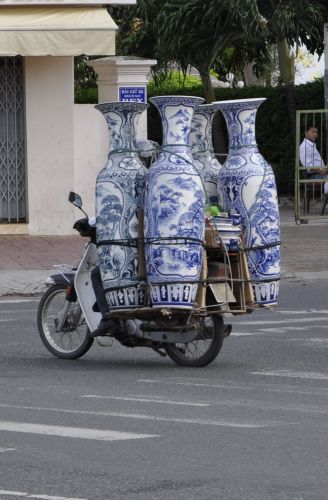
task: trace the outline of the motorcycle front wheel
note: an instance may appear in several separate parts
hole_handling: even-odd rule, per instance
[[[223,343],[224,335],[224,324],[222,318],[216,315],[212,315],[204,318],[199,318],[198,331],[196,338],[192,341],[188,343],[174,343],[166,344],[165,347],[167,354],[175,363],[181,366],[194,367],[202,367],[207,365],[213,361],[216,358],[220,351]]]
[[[38,306],[37,321],[39,334],[43,343],[49,352],[62,359],[76,359],[82,356],[89,350],[93,343],[94,339],[89,336],[89,331],[78,301],[72,302],[67,302],[67,287],[63,284],[57,284],[50,287],[43,295]],[[57,327],[62,323],[61,329]]]

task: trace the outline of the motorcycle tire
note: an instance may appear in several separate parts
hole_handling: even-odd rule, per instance
[[[89,336],[89,330],[83,316],[78,300],[75,302],[70,302],[70,307],[65,320],[62,330],[58,331],[56,327],[56,323],[58,324],[60,316],[67,301],[67,286],[64,284],[57,284],[50,287],[43,295],[38,306],[37,321],[39,334],[43,343],[49,352],[61,359],[76,359],[82,356],[89,350],[93,343],[94,339]]]
[[[202,367],[207,365],[213,361],[217,356],[222,348],[224,336],[224,324],[222,318],[216,315],[212,315],[200,320],[200,330],[196,338],[192,341],[188,343],[177,343],[165,344],[165,349],[167,354],[174,362],[180,366],[191,367]],[[201,347],[200,344],[205,348],[198,351],[198,347]]]

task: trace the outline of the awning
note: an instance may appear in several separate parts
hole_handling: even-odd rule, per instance
[[[104,56],[115,54],[115,33],[117,26],[104,7],[0,7],[0,56],[13,56],[17,55],[28,56],[74,56],[83,54]]]

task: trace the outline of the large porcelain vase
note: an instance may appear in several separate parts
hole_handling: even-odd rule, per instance
[[[97,178],[96,185],[96,212],[97,220],[96,227],[100,269],[107,300],[110,308],[132,308],[146,305],[146,288],[145,277],[140,275],[138,243],[140,210],[143,206],[143,199],[146,170],[138,157],[135,142],[135,131],[140,115],[149,105],[135,102],[112,102],[100,104],[95,106],[105,117],[109,132],[111,148],[106,166],[102,169]]]
[[[280,267],[280,225],[277,194],[274,174],[271,167],[259,152],[256,141],[255,132],[255,119],[258,108],[266,99],[246,99],[220,102],[219,108],[223,114],[227,124],[229,136],[229,153],[226,161],[219,173],[219,178],[226,211],[240,213],[247,252],[248,265],[253,286],[255,302],[262,305],[271,305],[277,302],[279,289]]]
[[[203,98],[180,96],[151,97],[150,102],[155,105],[161,115],[163,134],[162,150],[157,160],[150,168],[147,176],[145,194],[145,243],[147,276],[153,308],[165,307],[174,308],[191,308],[194,303],[198,287],[202,263],[205,219],[205,194],[202,181],[194,166],[189,143],[190,126],[195,107],[202,102]]]
[[[222,204],[222,200],[218,200],[218,174],[222,166],[216,158],[214,152],[212,137],[212,125],[215,112],[219,110],[219,106],[216,102],[211,104],[202,104],[197,107],[193,115],[190,134],[190,140],[192,155],[194,159],[194,165],[198,171],[203,180],[206,196],[206,203],[211,205]]]

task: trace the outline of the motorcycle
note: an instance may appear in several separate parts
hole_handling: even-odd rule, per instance
[[[82,207],[82,199],[77,193],[69,192],[69,201],[83,213],[85,217],[76,221],[72,227],[83,237],[89,238],[80,261],[72,266],[56,266],[58,271],[46,279],[47,289],[42,296],[38,307],[37,320],[39,334],[43,343],[50,353],[62,359],[75,359],[84,355],[91,347],[95,339],[89,333],[96,330],[101,319],[101,315],[97,307],[97,301],[91,279],[91,272],[98,263],[95,220],[89,219]],[[231,332],[230,324],[225,328],[221,314],[212,314],[211,309],[201,310],[172,310],[166,309],[159,311],[150,307],[141,309],[110,311],[111,317],[118,318],[121,326],[120,334],[108,332],[104,336],[95,338],[100,346],[110,346],[115,339],[122,345],[129,348],[142,347],[150,348],[162,356],[168,356],[177,364],[181,366],[198,367],[207,365],[213,361],[220,352],[224,338]]]

